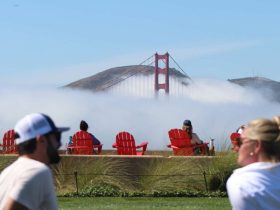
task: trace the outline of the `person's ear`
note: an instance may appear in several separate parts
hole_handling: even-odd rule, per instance
[[[45,136],[40,135],[39,134],[36,138],[37,143],[44,143],[44,140]]]
[[[254,152],[255,154],[259,154],[262,149],[262,144],[260,140],[256,140],[258,141],[255,141],[255,145]]]

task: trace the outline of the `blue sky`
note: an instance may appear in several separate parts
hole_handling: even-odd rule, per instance
[[[168,51],[188,75],[195,78],[210,78],[223,80],[251,76],[261,76],[280,81],[279,68],[280,30],[278,26],[280,19],[280,1],[237,0],[233,1],[214,0],[210,1],[166,0],[143,0],[139,1],[119,0],[81,0],[77,1],[71,0],[2,0],[0,4],[0,58],[1,84],[20,85],[48,85],[57,87],[104,70],[111,67],[139,64],[156,52],[161,53]],[[176,65],[171,63],[171,67]]]

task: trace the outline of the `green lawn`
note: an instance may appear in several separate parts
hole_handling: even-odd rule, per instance
[[[147,198],[140,197],[126,198],[103,197],[81,198],[72,198],[58,197],[59,207],[60,210],[77,210],[75,209],[94,210],[148,210],[152,209],[165,210],[172,210],[191,209],[196,210],[200,209],[207,210],[226,210],[231,208],[228,198],[197,198],[175,197]]]

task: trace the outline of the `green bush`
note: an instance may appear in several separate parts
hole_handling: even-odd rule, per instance
[[[228,195],[224,192],[216,191],[217,192],[195,191],[191,191],[187,190],[181,191],[155,191],[151,192],[135,191],[131,192],[123,191],[113,186],[104,183],[96,186],[89,186],[82,190],[81,192],[77,193],[67,193],[59,195],[61,197],[225,197]]]
[[[88,186],[83,190],[82,190],[81,194],[83,194],[87,196],[100,197],[115,197],[120,195],[120,191],[119,187],[108,184],[97,184],[99,185],[92,186]]]
[[[229,152],[222,156],[213,160],[211,165],[210,165],[208,173],[210,174],[208,181],[209,190],[212,191],[219,191],[226,192],[226,183],[228,179],[232,173],[234,169],[238,168],[238,166],[236,162],[236,154],[231,152]]]

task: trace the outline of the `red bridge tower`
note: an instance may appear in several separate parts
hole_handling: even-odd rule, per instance
[[[166,94],[170,93],[169,92],[169,56],[168,52],[162,55],[158,55],[160,54],[155,53],[155,91],[157,94],[160,89],[164,89]],[[164,75],[165,79],[164,78],[164,83],[159,83],[159,76],[160,74]],[[162,68],[160,66],[159,68],[159,63],[163,63],[164,64]]]

